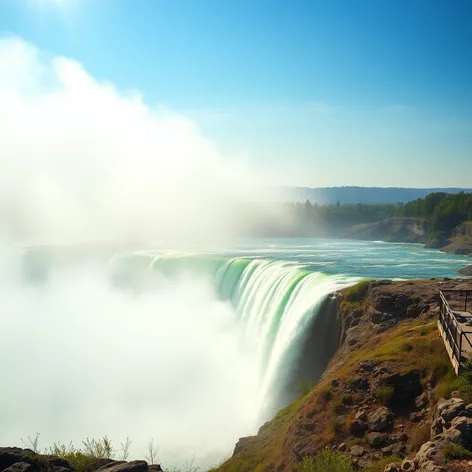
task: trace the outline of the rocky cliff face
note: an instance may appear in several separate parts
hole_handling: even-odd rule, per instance
[[[217,470],[224,472],[281,471],[295,472],[305,457],[312,457],[325,448],[336,451],[351,461],[355,470],[384,471],[417,470],[435,472],[462,472],[472,469],[467,459],[452,460],[445,455],[452,442],[458,450],[466,451],[472,448],[472,382],[467,395],[459,400],[447,398],[460,396],[461,392],[453,392],[455,384],[448,357],[437,330],[438,302],[438,288],[472,288],[472,281],[412,281],[400,282],[379,281],[359,285],[341,292],[338,297],[342,344],[330,363],[322,378],[312,391],[277,414],[274,419],[262,426],[256,436],[241,438],[236,446],[233,457]]]
[[[406,218],[392,218],[369,225],[362,225],[352,228],[350,236],[358,239],[379,240],[390,242],[407,242],[426,243],[429,237],[430,231],[430,226],[429,222],[425,220]]]
[[[453,237],[459,237],[464,236],[472,238],[472,222],[466,222],[457,226],[453,232]]]

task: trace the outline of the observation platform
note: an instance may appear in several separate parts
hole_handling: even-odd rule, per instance
[[[460,374],[468,360],[472,361],[472,290],[443,290],[439,292],[440,298],[440,315],[438,323],[439,330],[444,342],[456,375]]]

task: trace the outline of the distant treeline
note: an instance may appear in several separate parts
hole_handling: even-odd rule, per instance
[[[449,194],[444,192],[430,193],[427,197],[407,203],[385,204],[337,204],[320,205],[307,200],[303,203],[287,203],[288,213],[293,219],[292,231],[306,235],[314,235],[318,236],[329,235],[341,236],[344,231],[357,225],[374,223],[391,218],[412,218],[429,220],[431,227],[431,236],[436,239],[450,237],[454,228],[466,221],[472,221],[472,193],[465,193]]]

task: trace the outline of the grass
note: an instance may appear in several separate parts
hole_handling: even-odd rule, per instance
[[[396,463],[400,464],[401,463],[403,459],[401,457],[397,456],[388,456],[386,457],[381,459],[372,465],[363,470],[365,471],[363,472],[383,472],[386,466],[391,463]]]
[[[466,403],[472,403],[472,363],[466,364],[464,372],[458,377],[451,370],[447,372],[447,374],[442,377],[436,388],[436,395],[438,399],[442,397],[447,399],[453,391],[458,391],[461,398],[463,398]]]
[[[462,446],[454,443],[448,443],[443,447],[442,453],[446,459],[451,460],[472,459],[472,452],[466,449]]]
[[[411,451],[418,451],[421,446],[426,442],[430,440],[431,434],[431,426],[428,422],[428,424],[416,426],[412,431],[410,437],[409,445]]]
[[[351,461],[340,453],[329,450],[323,450],[314,457],[305,457],[297,469],[300,472],[354,472],[354,468]]]
[[[354,285],[344,290],[345,299],[350,302],[358,302],[362,301],[367,293],[369,286],[372,280],[368,279],[370,280],[365,280],[361,281]]]
[[[392,397],[394,392],[394,388],[392,386],[388,385],[381,385],[376,388],[375,395],[377,402],[385,406],[388,406]]]

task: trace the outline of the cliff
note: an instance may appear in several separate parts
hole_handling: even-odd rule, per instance
[[[295,401],[260,428],[256,436],[241,438],[235,448],[233,456],[216,471],[227,472],[318,470],[309,467],[323,450],[335,451],[337,459],[348,461],[350,467],[341,470],[390,471],[400,470],[400,463],[404,461],[404,470],[457,471],[471,470],[470,459],[465,459],[472,449],[472,404],[472,376],[457,379],[452,372],[448,357],[437,330],[438,304],[438,288],[472,288],[471,281],[433,281],[395,282],[381,281],[359,284],[338,294],[338,316],[341,329],[341,346],[333,357],[320,381],[309,393]]]
[[[425,243],[429,241],[430,227],[430,223],[426,220],[410,218],[392,218],[371,224],[354,226],[349,232],[350,236],[357,239],[376,240],[380,240],[388,242],[404,242]]]

